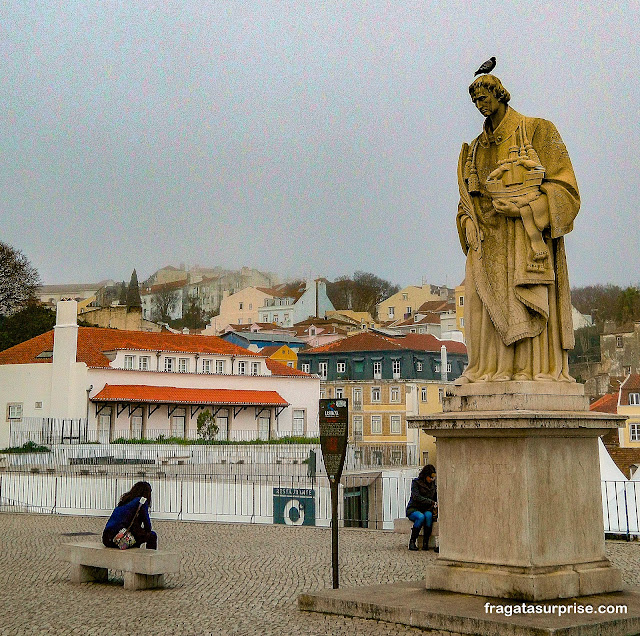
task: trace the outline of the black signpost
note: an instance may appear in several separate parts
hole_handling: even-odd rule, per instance
[[[338,552],[338,506],[339,486],[346,455],[348,430],[348,399],[319,399],[319,415],[320,443],[325,467],[330,484],[332,509],[332,554],[333,588],[337,589],[339,585]]]

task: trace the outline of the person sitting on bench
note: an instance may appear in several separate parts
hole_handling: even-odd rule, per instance
[[[152,530],[149,514],[149,509],[151,502],[151,485],[145,481],[139,481],[127,492],[122,495],[116,507],[110,517],[103,532],[102,541],[106,547],[118,548],[113,539],[122,528],[129,528],[136,541],[131,547],[138,547],[142,544],[146,544],[147,549],[157,549],[157,534]],[[141,498],[147,499],[140,505]]]
[[[433,522],[437,514],[437,498],[436,471],[433,465],[427,464],[420,472],[417,478],[412,480],[411,489],[411,496],[406,509],[406,515],[414,523],[409,544],[409,550],[414,551],[418,550],[416,542],[422,528],[424,528],[423,541],[423,550],[428,550],[429,537],[432,531]],[[433,551],[438,552],[437,546]]]

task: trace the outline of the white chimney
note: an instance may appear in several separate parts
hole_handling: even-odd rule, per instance
[[[73,300],[57,302],[56,323],[54,330],[54,340],[51,383],[51,417],[66,418],[77,418],[86,416],[86,390],[78,367],[83,366],[76,363],[78,335],[77,314],[77,302]]]

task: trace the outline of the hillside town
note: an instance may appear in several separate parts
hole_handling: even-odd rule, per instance
[[[356,464],[363,466],[401,466],[436,461],[435,439],[409,426],[409,417],[440,411],[444,394],[465,368],[464,280],[454,288],[424,282],[402,288],[362,272],[333,282],[323,278],[281,282],[276,274],[247,267],[234,271],[182,265],[162,267],[139,284],[134,269],[129,283],[108,280],[93,284],[39,285],[33,293],[40,311],[59,312],[47,331],[0,353],[1,394],[7,416],[0,433],[0,446],[7,447],[18,439],[28,439],[32,418],[86,418],[86,434],[95,440],[150,439],[163,435],[187,439],[198,438],[197,417],[207,405],[212,410],[217,440],[273,439],[287,436],[312,438],[318,435],[317,399],[327,397],[350,399],[349,438]],[[627,426],[603,438],[607,449],[622,472],[630,478],[640,466],[640,401],[632,390],[640,371],[640,323],[608,321],[589,359],[575,354],[570,369],[583,382],[593,410],[627,414]],[[594,338],[594,318],[573,307],[573,323],[579,344]],[[232,405],[225,392],[242,392],[245,400]],[[71,383],[68,369],[79,364],[85,371]],[[33,373],[46,375],[34,395]],[[157,412],[156,403],[168,404],[166,417]],[[248,418],[248,405],[260,415]],[[129,404],[125,418],[121,404]]]

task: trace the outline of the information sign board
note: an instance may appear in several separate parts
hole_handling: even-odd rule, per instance
[[[324,463],[330,482],[339,482],[342,472],[346,455],[348,432],[348,399],[319,399],[319,418],[320,440]]]

